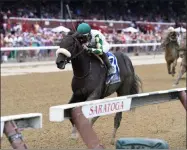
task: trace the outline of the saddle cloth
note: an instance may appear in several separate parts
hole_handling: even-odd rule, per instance
[[[115,69],[115,73],[111,75],[108,76],[106,82],[106,84],[112,84],[117,83],[121,81],[120,76],[120,70],[118,64],[117,59],[113,53],[109,52],[106,53],[111,64]]]

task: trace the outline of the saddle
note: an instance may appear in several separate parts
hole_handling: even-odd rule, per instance
[[[100,64],[105,65],[103,60],[97,55],[93,53],[92,54],[102,63]]]

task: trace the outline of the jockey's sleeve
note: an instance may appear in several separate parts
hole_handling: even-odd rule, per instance
[[[104,41],[98,36],[100,35],[96,35],[95,38],[96,48],[92,48],[92,50],[91,51],[96,54],[100,55],[104,54],[102,53],[106,51],[106,53],[109,49],[109,47],[105,41],[106,44],[104,44]]]

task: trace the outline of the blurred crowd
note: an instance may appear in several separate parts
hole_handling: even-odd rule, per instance
[[[54,46],[58,45],[60,41],[66,33],[64,32],[54,32],[53,33],[52,28],[42,28],[37,22],[33,25],[32,29],[29,29],[25,28],[24,24],[16,24],[10,25],[4,24],[4,28],[5,34],[1,34],[1,47],[23,47],[50,46]],[[161,41],[161,32],[146,32],[148,33],[139,32],[135,33],[131,32],[125,32],[121,31],[119,32],[107,33],[103,33],[110,44],[119,44],[140,43],[156,43]],[[39,54],[47,56],[54,56],[55,54],[53,50],[42,50],[42,49],[38,51],[33,50],[27,52],[27,54],[31,56],[35,56]],[[8,58],[15,58],[17,54],[16,50],[11,50],[13,51],[3,51],[2,54],[4,56],[8,56]],[[127,52],[127,53],[136,51],[136,47],[130,47],[126,48],[124,48],[120,49],[123,50]],[[140,47],[142,48],[148,52],[153,51],[157,48],[153,46],[151,47]],[[116,51],[120,48],[112,48],[111,51]]]
[[[108,42],[112,44],[113,43],[129,44],[132,43],[155,43],[160,42],[161,38],[161,34],[160,32],[156,33],[151,32],[149,33],[143,34],[145,33],[140,32],[136,33],[130,32],[123,32],[123,31],[119,33],[116,32],[111,34],[105,34],[106,37]]]
[[[63,37],[64,35],[65,34],[61,33],[52,32],[50,28],[42,28],[36,23],[34,25],[32,30],[27,30],[22,24],[10,25],[8,28],[6,24],[4,27],[5,34],[2,34],[1,32],[1,41],[0,46],[3,47],[30,47],[49,46],[54,46],[58,45],[60,41]],[[36,55],[40,54],[44,56],[49,56],[54,55],[54,51],[52,55],[52,50],[50,49],[46,50],[42,50],[42,49],[38,51],[34,50],[31,50],[26,52],[29,57],[33,57]],[[8,51],[5,51],[1,52],[1,55],[8,56],[8,58],[15,58],[17,54],[18,51],[14,50],[10,51],[12,50]]]
[[[141,31],[136,33],[132,32],[114,31],[111,33],[104,33],[106,37],[108,42],[113,44],[140,43],[156,43],[161,41],[161,35],[162,31],[159,25],[157,25],[154,27],[150,25],[142,26],[137,26],[135,21],[142,21],[165,22],[175,22],[179,21],[181,22],[185,20],[185,1],[181,0],[181,1],[172,0],[164,1],[134,0],[129,1],[107,1],[68,1],[71,10],[73,19],[93,19],[100,20],[98,19],[109,20],[111,19],[115,20],[119,20],[132,21],[131,26]],[[0,28],[1,38],[0,47],[9,47],[32,46],[56,46],[60,41],[63,37],[65,33],[52,32],[50,28],[44,28],[40,26],[37,22],[28,28],[26,22],[9,23],[9,17],[37,18],[61,18],[65,19],[69,18],[65,6],[66,1],[63,6],[63,13],[61,12],[60,7],[60,1],[48,1],[44,0],[36,1],[25,1],[22,0],[18,1],[12,1],[0,2]],[[126,48],[122,48],[127,52],[137,51],[138,47],[130,47]],[[157,46],[150,47],[141,47],[142,49],[146,49],[146,51],[155,51],[157,48]],[[6,52],[2,52],[2,55],[7,55],[8,57],[12,57],[12,52],[15,53],[15,51],[8,51]],[[117,50],[120,48],[112,48],[112,50]],[[38,53],[42,52],[41,49],[39,52],[35,51],[33,52]],[[48,50],[47,53],[49,54],[51,50]],[[8,22],[4,22],[5,19]]]
[[[9,25],[5,24],[4,26],[5,34],[1,34],[1,46],[4,47],[10,47],[29,46],[48,46],[57,45],[66,33],[62,32],[54,32],[53,33],[52,28],[42,28],[37,22],[32,26],[34,27],[30,30],[25,29],[23,24],[19,24]],[[156,42],[160,42],[161,38],[161,32],[147,32],[146,34],[142,32],[122,32],[124,31],[116,32],[111,33],[104,33],[108,42],[113,44],[118,43],[124,44],[127,43],[143,43]]]
[[[135,33],[131,32],[118,32],[120,33],[106,34],[105,35],[106,37],[108,42],[111,44],[127,44],[144,43],[157,43],[161,42],[161,32],[150,32],[146,33],[140,32]],[[128,53],[131,52],[137,53],[141,51],[146,52],[148,55],[151,52],[156,51],[157,48],[158,50],[158,46],[142,46],[138,47],[128,46],[130,47],[122,48],[121,46],[120,50],[122,50]],[[110,50],[115,51],[119,50],[119,46],[118,48],[113,48]]]
[[[63,33],[56,33],[51,31],[51,29],[44,28],[40,28],[40,26],[36,31],[36,29],[32,31],[34,32],[26,31],[22,32],[22,28],[18,28],[17,26],[13,26],[10,30],[5,30],[6,33],[3,37],[3,34],[0,35],[2,35],[1,42],[2,47],[11,47],[28,46],[47,46],[56,45],[56,42],[63,38]]]
[[[66,4],[69,4],[72,14],[73,19],[85,19],[112,20],[110,19],[117,20],[127,20],[132,21],[130,20],[142,21],[165,22],[184,21],[184,23],[186,19],[186,15],[185,0],[167,0],[161,1],[139,0],[117,1],[106,0],[104,1],[91,1],[93,0],[85,1],[64,1],[63,5],[63,9],[62,13],[60,6],[61,6],[60,1],[50,1],[46,0],[34,1],[33,0],[27,1],[22,0],[16,1],[8,1],[0,3],[0,9],[3,13],[5,18],[11,16],[15,17],[36,18],[57,18],[65,19],[70,18],[66,10]]]

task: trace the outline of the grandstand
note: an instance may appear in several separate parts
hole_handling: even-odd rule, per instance
[[[133,0],[129,1],[117,0],[55,0],[32,0],[28,1],[20,0],[0,0],[0,19],[1,47],[37,46],[56,46],[61,38],[63,38],[63,33],[51,33],[47,30],[59,26],[63,26],[69,29],[72,29],[72,20],[76,27],[81,22],[88,22],[93,28],[101,30],[106,36],[109,42],[113,44],[138,43],[151,43],[160,42],[162,31],[171,26],[176,28],[181,26],[186,28],[186,14],[185,10],[186,2],[185,0],[159,0],[155,1],[145,0]],[[122,30],[128,27],[132,27],[137,29],[141,32],[137,34],[122,33]],[[66,8],[66,4],[69,4],[73,20],[70,19]],[[9,57],[13,57],[18,54],[10,51],[6,53]],[[45,56],[50,56],[51,49],[46,52],[45,50]],[[132,52],[133,47],[129,47],[126,52]],[[36,52],[31,52],[30,57],[34,56]],[[149,51],[150,48],[145,48]]]
[[[185,0],[163,0],[165,1],[160,0],[156,1],[142,0],[133,0],[129,1],[117,0],[89,0],[85,1],[81,0],[33,0],[29,1],[19,0],[1,0],[0,5],[0,10],[7,16],[4,18],[15,17],[27,18],[58,19],[64,19],[64,21],[60,21],[61,24],[70,28],[71,27],[67,20],[69,17],[65,5],[68,3],[72,12],[72,18],[76,20],[73,20],[78,23],[79,21],[86,20],[95,20],[91,23],[96,23],[101,25],[105,25],[109,27],[118,29],[123,28],[127,26],[133,22],[136,25],[136,22],[139,22],[137,24],[144,24],[141,22],[155,22],[159,23],[168,22],[172,23],[181,22],[185,22],[186,18],[185,5]],[[104,21],[100,22],[97,20],[114,20],[119,22],[112,22],[114,23]],[[54,21],[48,25],[50,27],[56,25],[58,21]],[[15,20],[9,19],[13,22],[20,20],[21,19],[13,19]],[[39,22],[43,25],[45,25],[45,22]]]

